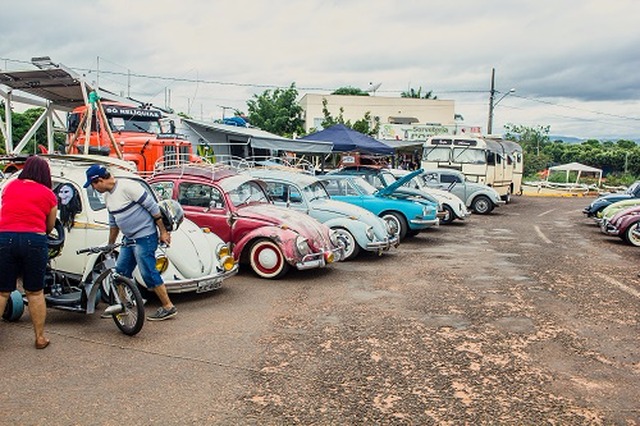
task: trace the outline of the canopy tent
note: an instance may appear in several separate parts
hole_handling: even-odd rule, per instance
[[[279,136],[257,128],[245,127],[234,125],[200,121],[189,119],[181,119],[187,128],[199,137],[189,139],[196,144],[226,145],[229,138],[239,141],[242,141],[253,148],[311,154],[326,154],[331,152],[333,144],[324,140],[310,140],[292,139]],[[208,137],[203,130],[211,131],[214,136]],[[191,132],[186,132],[189,137]],[[214,137],[217,133],[218,137]]]
[[[338,124],[298,139],[300,141],[329,141],[333,143],[333,152],[359,152],[372,154],[391,155],[395,153],[393,148],[369,136],[347,127],[342,124]]]
[[[602,178],[602,170],[594,167],[588,166],[577,162],[574,162],[562,165],[553,166],[549,168],[549,173],[547,176],[547,182],[550,172],[566,172],[566,182],[569,183],[569,176],[571,172],[577,172],[576,184],[578,184],[582,174],[593,174],[597,176],[598,182],[598,186],[600,186]]]

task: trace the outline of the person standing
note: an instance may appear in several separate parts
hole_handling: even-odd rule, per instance
[[[48,262],[48,240],[46,235],[54,229],[57,212],[57,199],[52,190],[52,180],[48,163],[42,157],[32,156],[27,159],[19,176],[6,184],[2,191],[0,211],[0,272],[0,314],[4,311],[12,291],[16,290],[18,277],[21,277],[35,334],[35,349],[45,349],[51,342],[44,336],[44,330],[46,315],[46,304],[43,291],[45,275]]]
[[[163,223],[159,207],[155,200],[140,183],[133,180],[123,179],[118,180],[102,165],[94,164],[86,170],[87,181],[84,185],[85,188],[91,187],[103,195],[109,215],[110,230],[108,244],[114,244],[121,230],[124,236],[122,241],[126,244],[121,247],[117,261],[116,270],[119,274],[131,278],[137,264],[147,288],[154,291],[162,305],[156,312],[148,316],[149,320],[164,320],[176,316],[177,310],[170,299],[162,278],[156,267],[155,254],[159,241],[170,245],[171,237]]]

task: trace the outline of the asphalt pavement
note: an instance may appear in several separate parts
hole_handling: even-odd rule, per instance
[[[141,333],[131,338],[120,333],[111,320],[48,309],[46,331],[52,343],[46,350],[35,351],[28,312],[17,323],[0,323],[0,358],[5,369],[0,385],[0,424],[131,424],[316,425],[378,424],[409,425],[446,424],[640,424],[640,287],[638,250],[602,233],[580,210],[592,200],[586,197],[518,197],[486,216],[472,215],[468,221],[428,230],[380,257],[370,254],[320,270],[294,271],[279,281],[260,280],[246,270],[226,281],[221,290],[211,293],[172,296],[179,310],[177,318],[161,322],[146,322]],[[151,298],[146,309],[150,314],[158,304]]]

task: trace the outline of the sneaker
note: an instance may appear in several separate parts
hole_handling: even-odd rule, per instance
[[[165,320],[173,317],[176,316],[177,312],[177,308],[174,306],[169,309],[168,310],[163,307],[158,308],[158,309],[154,314],[147,316],[147,319],[151,321],[161,320]]]

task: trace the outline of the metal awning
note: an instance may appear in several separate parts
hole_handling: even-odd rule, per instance
[[[315,154],[328,154],[332,152],[333,142],[321,141],[299,140],[282,137],[257,128],[244,127],[187,119],[182,119],[185,124],[196,129],[199,127],[231,135],[246,137],[253,148],[266,149],[293,152]]]
[[[385,144],[396,150],[403,149],[409,149],[409,148],[413,149],[422,147],[424,141],[409,140],[381,139],[380,138],[380,142]]]
[[[78,74],[61,64],[50,64],[44,68],[34,70],[12,71],[0,71],[0,91],[2,84],[12,90],[18,91],[50,102],[58,109],[69,111],[86,103],[82,85],[84,84],[87,94],[95,89]],[[99,91],[101,99],[122,102],[123,98],[102,89]],[[133,103],[127,99],[126,103]]]
[[[62,108],[70,110],[85,103],[79,78],[77,76],[70,74],[68,70],[61,68],[53,68],[51,69],[46,69],[23,71],[6,71],[0,72],[0,84],[7,86],[14,90],[18,90],[40,98],[48,100]]]

